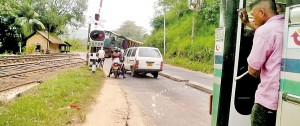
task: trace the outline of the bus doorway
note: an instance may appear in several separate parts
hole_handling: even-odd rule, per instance
[[[214,72],[214,77],[212,115],[212,119],[211,126],[250,126],[250,116],[253,104],[254,104],[254,97],[257,86],[260,82],[260,79],[255,79],[249,75],[244,76],[239,79],[237,77],[244,74],[248,69],[247,59],[252,47],[252,42],[254,34],[254,30],[242,24],[236,9],[242,8],[246,8],[248,13],[250,11],[247,4],[254,0],[222,0],[221,3],[220,26],[216,31],[216,42]],[[300,58],[298,54],[300,54],[299,47],[288,49],[288,46],[284,46],[285,54],[283,54],[282,72],[286,73],[281,75],[280,88],[280,95],[279,102],[280,100],[277,116],[277,126],[286,125],[287,120],[294,121],[299,121],[296,119],[290,118],[286,115],[292,115],[292,113],[287,114],[288,106],[294,106],[290,112],[293,111],[300,113],[299,103],[300,105],[300,77],[300,70],[295,69],[296,64],[300,67]],[[300,15],[300,7],[298,13],[298,5],[300,1],[290,0],[275,0],[276,3],[283,5],[283,8],[287,6],[287,12],[280,12],[286,16],[284,33],[291,33],[289,34],[284,34],[285,38],[284,43],[288,43],[287,38],[291,41],[295,41],[296,35],[295,30],[300,37],[300,29],[298,20],[291,22],[291,18],[286,15]],[[288,103],[283,99],[289,97],[289,102],[293,101],[292,105],[288,104],[284,109],[283,104]],[[284,113],[286,121],[282,121],[283,117],[280,113]],[[291,26],[294,26],[290,32],[288,28]],[[300,116],[294,114],[296,118]],[[294,35],[294,39],[290,37]],[[287,78],[291,78],[286,82]],[[290,11],[291,7],[293,11]],[[293,14],[289,12],[295,12]],[[223,47],[220,50],[219,47]],[[299,122],[293,124],[299,124]],[[292,66],[294,66],[292,70]]]

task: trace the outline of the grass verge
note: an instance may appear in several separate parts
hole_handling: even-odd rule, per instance
[[[26,126],[46,126],[44,125],[51,126],[72,125],[74,123],[79,123],[85,120],[85,116],[88,111],[88,107],[95,99],[94,94],[101,89],[103,83],[104,73],[96,71],[96,74],[92,74],[88,69],[88,67],[79,67],[81,68],[68,69],[61,72],[53,76],[48,78],[45,82],[23,93],[22,96],[13,101],[9,103],[4,104],[0,104],[0,126],[15,126],[19,125]]]
[[[173,58],[164,58],[164,62],[168,64],[170,64],[176,66],[183,67],[187,69],[195,71],[199,71],[210,74],[213,72],[213,64],[205,63],[201,63],[194,61],[192,61],[187,58],[179,58],[175,57]]]

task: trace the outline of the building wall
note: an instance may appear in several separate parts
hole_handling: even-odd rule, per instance
[[[48,49],[50,49],[50,53],[60,53],[61,52],[59,46],[59,44],[54,44],[50,42],[49,46],[50,44],[50,48]]]
[[[47,47],[47,41],[48,43],[47,39],[44,38],[44,37],[37,33],[37,34],[34,35],[27,40],[26,45],[27,46],[33,45],[35,47],[38,43],[41,47],[41,53],[46,53]],[[59,44],[54,44],[50,42],[49,45],[50,53],[60,53]]]

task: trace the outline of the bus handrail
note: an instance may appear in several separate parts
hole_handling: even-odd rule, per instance
[[[246,71],[246,72],[239,76],[235,77],[234,78],[235,82],[236,81],[240,79],[249,73],[249,71]]]
[[[295,103],[300,105],[300,97],[298,96],[286,93],[284,93],[282,97],[283,100],[289,102]]]

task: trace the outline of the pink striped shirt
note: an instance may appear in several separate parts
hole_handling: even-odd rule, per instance
[[[271,18],[263,25],[258,28],[255,32],[252,49],[250,54],[247,59],[248,63],[252,68],[257,70],[261,70],[260,76],[261,82],[258,86],[255,95],[255,103],[259,103],[265,107],[276,111],[278,106],[279,88],[280,71],[282,55],[283,42],[284,20],[284,15],[276,15]]]

